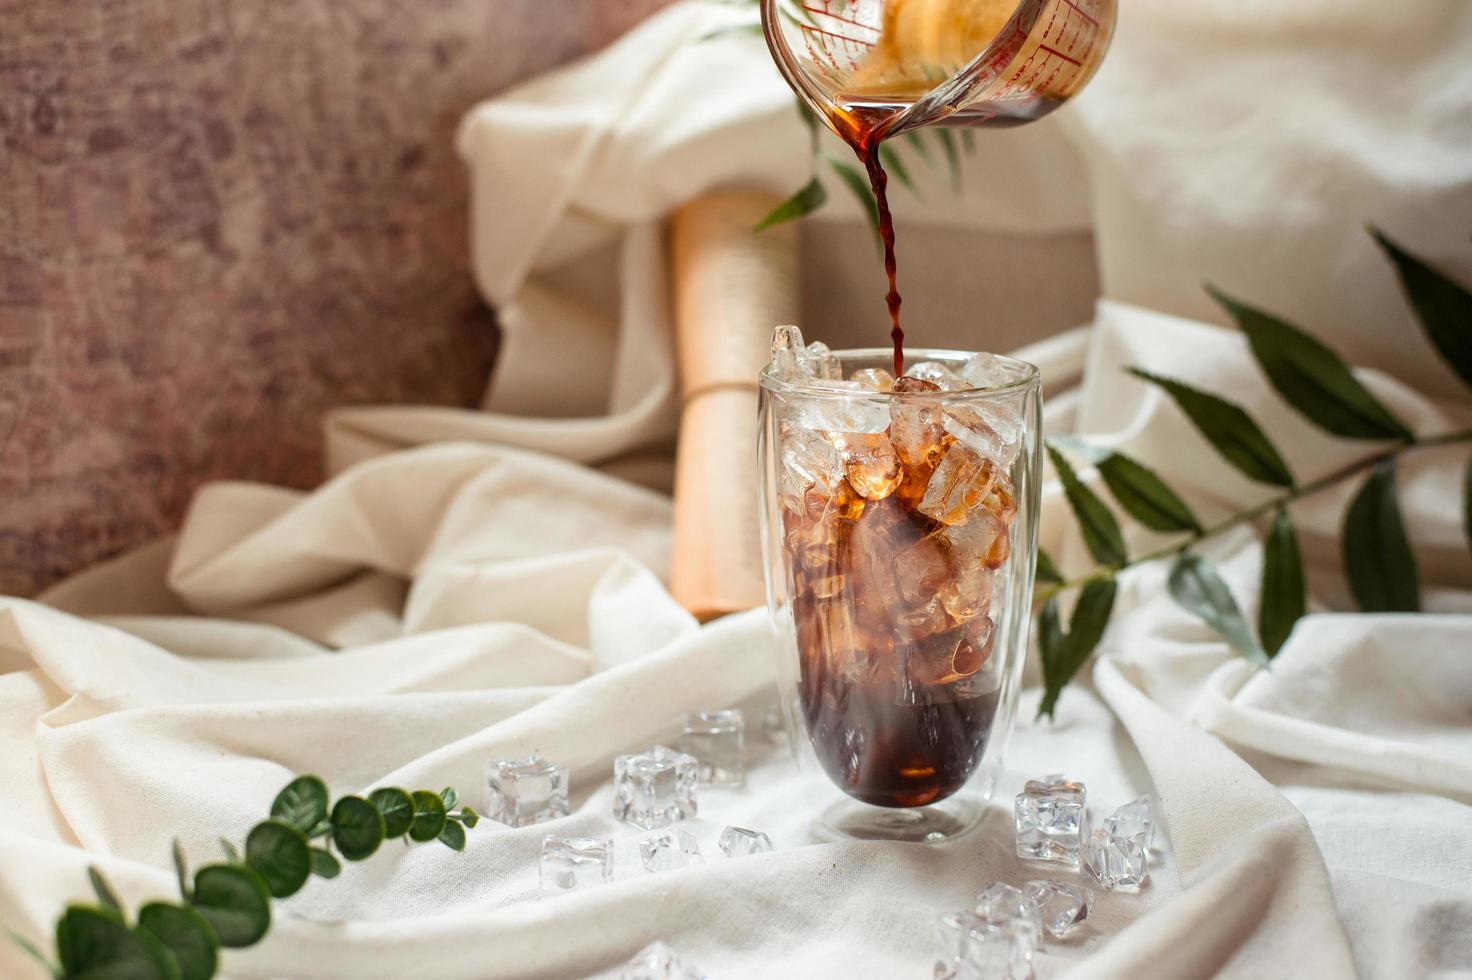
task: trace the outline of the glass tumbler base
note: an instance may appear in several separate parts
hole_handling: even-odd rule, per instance
[[[974,829],[981,821],[985,808],[980,800],[954,798],[937,805],[913,808],[889,808],[872,806],[852,799],[839,800],[828,807],[822,814],[818,829],[819,835],[835,840],[883,840],[922,843],[939,843],[956,838]]]

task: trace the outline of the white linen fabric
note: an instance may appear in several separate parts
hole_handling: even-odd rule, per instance
[[[637,832],[611,819],[611,758],[674,737],[681,712],[741,704],[754,719],[771,697],[770,637],[759,610],[699,627],[662,587],[670,535],[668,499],[582,463],[656,483],[675,414],[659,216],[704,188],[743,181],[784,189],[804,177],[804,134],[759,44],[697,39],[744,14],[727,6],[680,4],[601,55],[476,109],[460,135],[473,178],[478,278],[505,318],[507,346],[484,413],[390,407],[340,411],[328,423],[334,478],[312,494],[235,483],[201,492],[179,536],[74,578],[35,602],[0,601],[0,923],[43,941],[66,901],[87,896],[86,865],[101,867],[130,905],[172,892],[169,840],[179,837],[194,864],[213,859],[216,836],[242,836],[293,772],[319,772],[337,793],[453,785],[476,801],[487,760],[540,752],[572,769],[573,814],[519,831],[483,822],[459,856],[437,845],[390,849],[279,905],[268,940],[224,959],[230,977],[578,977],[604,974],[659,937],[715,978],[927,976],[932,922],[988,881],[1036,877],[1011,855],[1010,798],[1026,777],[1062,768],[1086,781],[1095,812],[1151,792],[1167,834],[1142,895],[1103,895],[1084,935],[1039,954],[1039,977],[1472,977],[1472,564],[1459,529],[1457,475],[1466,447],[1412,452],[1401,469],[1400,486],[1432,616],[1346,614],[1333,541],[1350,487],[1295,504],[1316,605],[1267,671],[1254,671],[1166,595],[1160,566],[1128,572],[1096,666],[1062,697],[1056,723],[1020,722],[997,796],[979,833],[939,847],[817,841],[786,752],[752,731],[752,773],[744,790],[705,790],[692,829],[709,859],[697,868],[648,876],[637,864]],[[1337,344],[1377,353],[1361,379],[1420,434],[1467,428],[1472,409],[1414,330],[1370,244],[1344,228],[1368,218],[1462,274],[1468,174],[1469,11],[1451,2],[1236,5],[1126,3],[1114,53],[1078,106],[1030,129],[981,137],[975,160],[1009,190],[952,200],[938,187],[900,220],[1026,232],[1081,227],[1091,182],[1107,296],[1093,325],[1024,351],[1050,378],[1048,424],[1121,447],[1157,469],[1207,520],[1266,495],[1218,460],[1166,399],[1123,374],[1133,364],[1232,396],[1262,423],[1303,478],[1363,457],[1368,447],[1318,434],[1268,389],[1236,333],[1202,322],[1194,284],[1205,276],[1293,315]],[[544,832],[615,837],[618,873],[612,886],[536,901],[536,859]],[[1243,529],[1207,546],[1249,616],[1255,613],[1261,546]],[[1044,499],[1044,543],[1066,569],[1088,563],[1055,486]],[[777,853],[725,861],[714,844],[726,823],[770,832]],[[35,974],[20,952],[0,942],[0,976]],[[616,291],[602,278],[608,246],[618,249]],[[1031,720],[1040,693],[1026,689],[1019,717]]]

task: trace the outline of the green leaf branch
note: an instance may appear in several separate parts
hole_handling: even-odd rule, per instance
[[[480,817],[470,806],[457,808],[458,795],[452,787],[438,793],[382,787],[366,797],[344,796],[332,804],[325,783],[314,775],[295,777],[274,799],[268,818],[256,824],[246,836],[244,850],[221,838],[227,861],[203,866],[191,878],[181,845],[174,843],[173,858],[180,894],[179,902],[153,901],[142,906],[132,926],[123,905],[97,868],[88,869],[97,905],[71,904],[57,923],[54,959],[48,957],[34,944],[12,932],[11,938],[58,980],[207,980],[217,974],[220,949],[249,947],[263,940],[271,925],[271,901],[296,895],[313,875],[330,880],[341,872],[340,858],[356,862],[371,856],[387,838],[421,842],[437,840],[458,852],[466,845],[465,829],[475,827]]]
[[[1112,613],[1116,577],[1128,568],[1169,559],[1168,590],[1174,600],[1221,635],[1235,651],[1257,665],[1269,664],[1305,611],[1305,578],[1289,505],[1358,478],[1363,481],[1343,517],[1341,532],[1342,568],[1358,607],[1367,612],[1419,611],[1419,574],[1400,511],[1395,478],[1397,464],[1406,454],[1431,447],[1472,444],[1472,428],[1419,437],[1366,389],[1334,351],[1296,326],[1208,287],[1246,336],[1250,350],[1279,396],[1310,423],[1337,437],[1387,443],[1332,471],[1300,483],[1266,433],[1243,408],[1217,395],[1134,367],[1129,372],[1164,392],[1222,458],[1249,479],[1279,490],[1267,499],[1206,526],[1150,468],[1118,451],[1099,448],[1071,436],[1050,440],[1047,449],[1086,546],[1098,567],[1074,578],[1065,578],[1045,552],[1038,555],[1039,644],[1045,684],[1038,716],[1053,715],[1060,693],[1096,648]],[[1404,291],[1430,343],[1462,381],[1472,388],[1472,293],[1374,230],[1372,234],[1395,266]],[[1269,521],[1263,549],[1262,593],[1255,632],[1220,575],[1195,547],[1230,530]],[[1069,455],[1095,467],[1111,497],[1123,511],[1153,531],[1183,535],[1166,546],[1130,556],[1114,512],[1074,471]],[[1472,546],[1472,461],[1468,460],[1463,481],[1465,531]],[[1062,629],[1061,595],[1082,589],[1066,632]]]

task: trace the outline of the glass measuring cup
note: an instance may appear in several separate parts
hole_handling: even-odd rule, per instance
[[[845,138],[861,130],[889,136],[924,125],[1015,125],[1041,118],[1079,91],[1094,73],[1109,45],[1116,16],[1115,0],[762,0],[762,24],[769,48],[784,77],[809,107]]]

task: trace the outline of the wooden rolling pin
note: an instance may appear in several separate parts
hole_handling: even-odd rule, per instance
[[[758,529],[757,375],[769,358],[770,331],[776,324],[796,322],[798,311],[797,234],[791,223],[754,233],[753,226],[780,201],[768,193],[748,191],[720,191],[705,196],[679,210],[672,219],[671,246],[677,357],[683,402],[676,465],[671,590],[676,599],[702,622],[764,603],[763,564]]]

